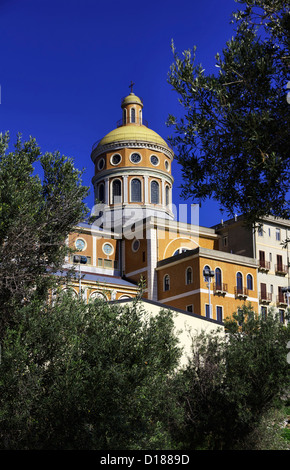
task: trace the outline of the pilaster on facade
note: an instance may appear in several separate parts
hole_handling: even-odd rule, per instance
[[[125,204],[128,203],[128,175],[124,175],[123,178],[123,190],[124,192],[123,201]]]
[[[157,275],[156,271],[157,263],[157,232],[156,228],[152,227],[146,227],[147,249],[148,268],[147,273],[147,280],[148,298],[151,300],[156,301],[158,300],[157,285]]]

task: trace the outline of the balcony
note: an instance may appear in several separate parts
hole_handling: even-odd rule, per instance
[[[287,307],[287,302],[286,295],[283,293],[279,293],[276,297],[276,305],[279,307]]]
[[[275,267],[275,274],[279,275],[283,275],[283,276],[287,275],[288,271],[288,269],[287,265],[280,264],[276,264]]]
[[[259,297],[259,299],[260,303],[267,304],[271,303],[272,301],[272,293],[262,292],[260,292]]]
[[[228,291],[228,285],[224,283],[213,283],[213,291],[214,295],[225,295]]]
[[[248,290],[247,288],[235,286],[235,296],[236,298],[245,299],[248,295]]]
[[[268,272],[270,269],[270,261],[261,260],[260,258],[259,263],[259,268],[258,266],[259,271],[266,272]]]

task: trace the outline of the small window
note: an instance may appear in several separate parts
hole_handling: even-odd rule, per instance
[[[222,275],[221,270],[220,268],[216,268],[215,271],[215,277],[216,289],[218,290],[222,290]]]
[[[243,277],[241,273],[239,271],[236,276],[237,288],[237,293],[239,294],[243,294]]]
[[[193,279],[191,278],[193,278],[192,275],[192,268],[190,267],[189,266],[186,270],[186,283],[187,285],[191,284]]]
[[[163,283],[164,281],[164,287],[163,285],[164,291],[169,291],[170,287],[170,279],[169,275],[165,275],[164,278]]]
[[[151,164],[155,166],[158,166],[159,162],[159,158],[155,155],[151,155],[150,160]]]
[[[281,323],[284,323],[284,317],[285,313],[283,309],[279,309],[279,319]]]
[[[258,229],[258,236],[263,237],[263,232],[264,234],[263,230],[263,226],[259,226]]]
[[[141,155],[135,152],[136,153],[132,153],[130,157],[130,160],[131,162],[136,164],[140,162],[141,160]]]
[[[131,123],[135,123],[135,118],[136,120],[135,113],[135,109],[133,108],[131,108]]]
[[[98,197],[99,201],[103,203],[104,201],[104,185],[105,184],[101,183],[98,188]]]
[[[113,203],[121,203],[122,201],[122,188],[121,181],[118,179],[117,179],[113,181],[112,186]]]
[[[102,170],[104,168],[105,162],[104,158],[101,158],[98,163],[98,170]]]
[[[186,307],[186,311],[189,312],[193,313],[193,305],[191,304],[192,305],[187,305]]]
[[[261,306],[261,316],[263,320],[266,320],[267,314],[267,307],[263,306]]]
[[[77,239],[75,243],[75,248],[76,246],[77,251],[82,251],[86,248],[86,244],[85,240],[84,240],[80,238],[78,239]]]
[[[209,304],[205,304],[205,314],[206,318],[211,318],[210,306]]]
[[[140,202],[142,201],[141,192],[141,182],[139,179],[135,178],[131,180],[131,202]]]
[[[126,124],[127,119],[126,118],[126,112],[127,114],[126,109],[123,109],[123,124]]]
[[[132,242],[132,250],[133,252],[137,252],[140,246],[140,240],[136,239]]]
[[[252,275],[248,274],[247,277],[247,289],[249,290],[253,290],[253,279]]]
[[[113,246],[109,243],[105,243],[102,248],[104,253],[107,255],[111,255],[114,251],[114,250]]]
[[[159,185],[157,181],[152,181],[151,184],[151,203],[154,204],[159,204]]]
[[[165,196],[166,200],[165,202],[166,206],[168,206],[170,202],[170,191],[169,186],[166,186],[165,192]]]
[[[280,229],[278,228],[276,228],[276,240],[279,241],[280,241],[281,237]]]
[[[111,164],[116,165],[118,165],[121,161],[121,155],[117,154],[114,154],[111,158]]]
[[[222,322],[223,320],[223,310],[222,306],[217,306],[216,309],[216,317],[217,321]]]

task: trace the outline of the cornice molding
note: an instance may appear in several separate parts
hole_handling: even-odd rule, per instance
[[[96,175],[92,179],[92,183],[93,185],[106,178],[112,177],[125,176],[145,176],[145,175],[149,176],[163,179],[169,183],[169,184],[173,185],[174,179],[168,172],[155,168],[136,166],[131,166],[129,167],[117,167],[101,171]]]
[[[99,147],[93,148],[91,154],[91,158],[94,163],[97,157],[102,154],[112,150],[116,150],[129,147],[138,149],[143,148],[147,148],[151,150],[159,151],[163,153],[171,159],[169,160],[173,160],[174,156],[174,151],[169,148],[157,143],[151,142],[131,140],[127,140],[117,141],[103,145]]]

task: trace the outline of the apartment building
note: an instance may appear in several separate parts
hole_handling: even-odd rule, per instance
[[[228,253],[233,253],[245,256],[249,256],[257,260],[258,268],[257,277],[260,313],[267,314],[268,308],[273,307],[278,310],[282,321],[285,315],[285,311],[289,302],[286,290],[289,286],[289,249],[287,241],[290,231],[290,221],[283,219],[270,216],[259,220],[256,227],[250,227],[245,226],[244,219],[240,216],[221,223],[214,227],[216,231],[220,236],[219,243],[219,249]]]

